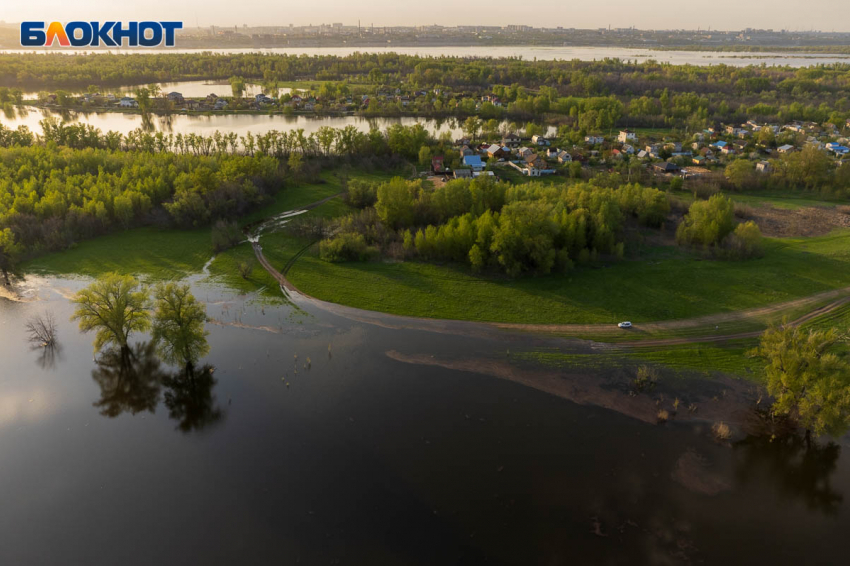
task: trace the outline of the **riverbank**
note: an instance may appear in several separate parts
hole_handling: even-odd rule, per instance
[[[334,264],[319,259],[314,241],[292,235],[275,222],[260,238],[263,261],[256,261],[251,242],[246,241],[213,257],[209,230],[172,230],[140,228],[83,242],[71,250],[39,257],[23,265],[27,273],[94,276],[110,271],[134,274],[149,282],[176,279],[199,273],[218,284],[264,301],[286,301],[274,272],[283,272],[295,289],[319,300],[371,312],[433,320],[455,320],[489,324],[504,331],[537,333],[613,344],[615,356],[689,369],[745,374],[753,368],[742,354],[754,345],[758,334],[772,322],[801,319],[800,324],[818,324],[824,320],[850,321],[845,301],[850,283],[850,230],[837,230],[822,237],[766,238],[766,255],[763,259],[741,262],[713,260],[669,246],[655,245],[641,252],[640,258],[580,267],[566,274],[513,279],[490,274],[474,274],[464,267],[408,261],[381,261]],[[240,220],[244,227],[322,202],[299,216],[339,217],[351,210],[340,197],[342,182],[335,172],[325,172],[320,183],[303,183],[280,191],[273,202]],[[582,363],[555,351],[526,355],[547,363]],[[392,174],[355,172],[350,178],[387,179]],[[615,328],[619,320],[630,320],[636,325],[631,332]],[[245,276],[239,274],[242,263],[251,267]]]

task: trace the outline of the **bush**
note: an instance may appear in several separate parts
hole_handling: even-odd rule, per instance
[[[761,232],[757,224],[752,221],[737,225],[733,233],[729,234],[723,243],[729,257],[733,259],[752,259],[764,256],[764,251]]]
[[[332,238],[321,242],[320,245],[320,257],[324,260],[330,262],[359,261],[363,261],[368,259],[373,251],[375,250],[367,246],[365,238],[362,234],[358,234],[347,232],[343,232]]]
[[[230,222],[220,219],[213,225],[211,237],[212,237],[212,244],[214,252],[218,253],[233,247],[239,243],[242,239],[243,235],[235,221]]]
[[[364,208],[375,205],[377,198],[377,184],[362,180],[356,179],[348,181],[347,192],[347,199],[350,205],[359,208]]]
[[[250,276],[254,268],[254,260],[247,260],[245,261],[241,261],[238,265],[238,269],[239,273],[242,278],[247,280]]]

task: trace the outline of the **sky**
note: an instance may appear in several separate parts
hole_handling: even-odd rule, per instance
[[[699,3],[678,3],[667,0],[570,0],[530,5],[528,9],[517,9],[518,4],[508,2],[503,9],[491,9],[496,4],[477,1],[459,2],[455,0],[362,0],[358,2],[353,0],[252,0],[243,3],[236,0],[145,0],[138,1],[94,0],[40,0],[36,2],[17,0],[1,0],[0,18],[7,22],[93,20],[181,20],[185,27],[217,25],[301,25],[339,22],[349,25],[361,24],[378,26],[438,24],[443,25],[497,25],[520,24],[541,27],[591,28],[634,26],[641,29],[706,29],[737,30],[749,27],[798,30],[850,31],[850,0],[715,0]]]

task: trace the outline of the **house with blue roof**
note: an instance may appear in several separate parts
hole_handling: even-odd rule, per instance
[[[462,161],[463,165],[469,167],[474,171],[482,171],[485,166],[481,159],[481,157],[477,155],[465,155]]]

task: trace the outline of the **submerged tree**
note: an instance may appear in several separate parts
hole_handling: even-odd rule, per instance
[[[812,432],[816,435],[827,434],[837,437],[843,435],[850,426],[850,365],[831,350],[841,337],[835,329],[823,330],[803,330],[784,323],[781,327],[770,327],[763,335],[754,353],[766,361],[765,376],[768,393],[775,399],[772,409],[775,415],[784,415],[793,419],[806,429],[806,439],[810,440]]]
[[[153,338],[157,345],[157,351],[164,361],[170,364],[191,366],[209,351],[204,324],[207,320],[204,305],[193,296],[188,285],[168,284],[159,284],[155,289],[155,309],[153,327]]]
[[[51,311],[46,311],[45,313],[36,315],[28,319],[26,326],[29,340],[32,344],[37,344],[45,348],[54,346],[56,343],[56,337],[57,327],[54,315]]]
[[[149,300],[147,290],[139,288],[139,282],[131,276],[124,276],[114,273],[108,273],[97,280],[88,287],[78,292],[73,302],[78,304],[71,320],[78,320],[80,328],[83,332],[96,331],[94,346],[95,353],[111,343],[125,351],[129,351],[128,340],[133,331],[144,332],[150,328]]]

